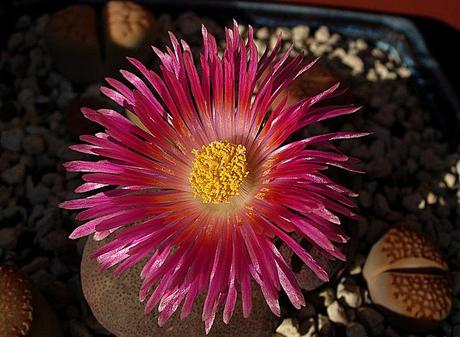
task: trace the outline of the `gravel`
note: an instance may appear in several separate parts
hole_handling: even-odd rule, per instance
[[[368,174],[343,178],[359,194],[358,203],[364,219],[355,223],[357,240],[356,253],[340,276],[318,290],[307,293],[308,307],[296,311],[283,303],[283,319],[276,337],[311,336],[409,336],[388,323],[378,308],[372,305],[362,274],[362,266],[372,244],[393,224],[402,221],[429,234],[445,251],[452,273],[455,297],[454,312],[433,335],[460,334],[460,221],[459,154],[443,140],[443,133],[432,120],[430,116],[440,116],[442,111],[427,104],[406,61],[393,50],[362,39],[339,35],[330,28],[298,25],[294,27],[255,27],[256,45],[262,46],[276,43],[275,33],[283,33],[283,44],[294,43],[294,54],[304,51],[308,57],[320,56],[343,79],[357,103],[364,106],[360,113],[347,117],[346,123],[325,123],[304,133],[327,132],[331,129],[370,131],[373,135],[362,140],[337,144],[340,149],[359,158]],[[75,197],[72,190],[81,183],[78,174],[64,172],[62,162],[82,157],[67,150],[68,145],[75,142],[65,124],[65,110],[72,100],[97,96],[98,83],[77,88],[53,69],[51,59],[43,42],[43,34],[49,15],[33,18],[25,15],[17,21],[16,30],[8,39],[5,52],[0,52],[0,232],[0,263],[15,263],[26,272],[56,310],[61,321],[65,336],[80,337],[110,335],[94,319],[82,295],[79,279],[79,263],[84,240],[72,241],[67,238],[75,223],[71,213],[57,208],[57,204],[63,200]],[[200,18],[190,11],[174,18],[167,14],[158,16],[160,41],[167,42],[167,30],[173,30],[188,41],[195,52],[200,45],[200,33],[202,21],[222,41],[223,29],[209,18]]]

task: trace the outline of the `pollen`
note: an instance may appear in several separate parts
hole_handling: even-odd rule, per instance
[[[246,148],[242,145],[236,145],[228,142],[214,141],[198,150],[195,149],[191,151],[195,156],[192,166],[192,171],[189,178],[190,183],[195,197],[200,198],[203,203],[212,203],[216,204],[223,203],[228,203],[233,196],[239,195],[241,185],[248,174],[246,156]]]

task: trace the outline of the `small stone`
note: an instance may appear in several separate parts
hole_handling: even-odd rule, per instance
[[[340,305],[338,301],[334,301],[332,304],[327,307],[327,313],[330,320],[331,321],[335,323],[346,325],[348,323],[348,319],[346,315],[345,309]]]
[[[377,215],[381,217],[385,216],[390,210],[388,203],[386,199],[381,193],[377,193],[375,197],[374,204],[374,209]]]
[[[70,334],[73,337],[92,337],[92,335],[86,327],[86,326],[76,320],[71,320],[68,322]]]
[[[312,303],[307,301],[306,305],[299,310],[297,314],[298,319],[301,321],[308,320],[306,319],[310,318],[316,317],[316,311],[315,307]]]
[[[21,30],[23,30],[31,26],[32,21],[30,17],[31,16],[23,15],[17,20],[16,25],[16,29]]]
[[[298,330],[301,336],[301,337],[312,336],[315,334],[316,330],[316,323],[314,318],[310,318],[308,319],[303,321],[299,324],[299,328]]]
[[[378,178],[382,178],[388,176],[392,173],[392,166],[391,164],[387,159],[383,158],[376,158],[376,159],[372,161],[366,165],[366,171],[373,177]]]
[[[427,149],[421,153],[420,160],[421,164],[427,169],[433,171],[441,170],[444,166],[444,162],[436,155],[432,149]]]
[[[22,267],[22,271],[29,275],[34,273],[40,270],[48,268],[49,264],[49,258],[45,257],[36,257],[28,264]]]
[[[410,69],[406,67],[401,67],[396,70],[396,71],[398,75],[402,78],[407,78],[411,76],[411,74],[412,74]]]
[[[458,296],[456,295],[460,294],[460,272],[456,271],[454,271],[453,273],[452,271],[452,275],[453,283],[452,281],[453,287],[453,292],[454,296]]]
[[[255,34],[256,38],[261,40],[265,40],[269,39],[270,35],[270,32],[268,28],[267,27],[263,27],[258,29],[257,30]]]
[[[432,205],[437,203],[437,196],[432,192],[430,192],[427,194],[426,201],[429,204],[427,205]]]
[[[5,205],[8,203],[10,196],[11,198],[11,193],[10,189],[3,185],[0,185],[0,206]]]
[[[353,308],[357,308],[361,306],[362,304],[362,300],[361,291],[359,287],[355,285],[352,285],[339,283],[337,289],[337,297],[338,299],[343,298],[345,302],[349,307]]]
[[[385,329],[384,336],[387,337],[400,337],[400,336],[391,326],[387,326]]]
[[[22,130],[18,128],[14,129],[12,129],[4,131],[1,132],[1,138],[0,142],[3,149],[8,150],[14,152],[19,152],[21,148],[21,146],[24,136],[24,134]]]
[[[354,323],[352,323],[346,327],[346,333],[347,337],[364,337],[368,336],[367,332],[364,326],[358,323],[352,322]]]
[[[450,234],[449,233],[441,232],[440,232],[438,236],[438,241],[439,243],[442,248],[447,248],[450,244],[452,238]]]
[[[419,194],[411,194],[406,196],[405,196],[402,201],[402,203],[403,207],[410,211],[417,211],[419,208],[419,206],[423,199]]]
[[[5,249],[10,250],[14,249],[17,243],[18,238],[19,234],[17,228],[13,227],[8,227],[10,228],[6,228],[0,229],[0,248],[4,248]]]
[[[362,207],[366,208],[370,208],[372,205],[372,199],[371,195],[368,191],[364,190],[360,192],[359,197],[359,202]]]
[[[364,256],[360,254],[356,254],[353,258],[352,262],[349,268],[349,274],[352,275],[359,275],[362,271],[362,267],[365,261],[365,257]]]
[[[4,181],[10,185],[17,184],[21,183],[24,177],[26,170],[25,164],[19,163],[2,172],[1,176]]]
[[[297,25],[299,26],[295,26],[292,30],[292,33],[293,41],[306,41],[309,35],[309,27],[304,25]]]
[[[356,75],[362,73],[364,70],[364,63],[362,59],[359,56],[350,54],[346,54],[342,59],[343,63],[352,69],[352,74]]]
[[[382,157],[385,155],[385,145],[383,141],[379,139],[377,139],[371,144],[370,148],[373,158]]]
[[[179,17],[176,21],[176,23],[179,27],[179,29],[184,35],[189,36],[193,35],[199,32],[201,28],[201,21],[200,19],[195,13],[191,12],[187,12],[183,14],[179,16]]]
[[[37,184],[38,185],[34,187],[32,179],[29,175],[26,179],[26,196],[29,201],[32,205],[40,204],[46,202],[48,198],[49,194],[49,189],[46,187],[41,183]]]
[[[334,290],[330,288],[326,288],[321,292],[318,295],[324,299],[324,306],[328,307],[329,306],[333,303],[335,299],[335,295]]]
[[[23,147],[26,153],[33,155],[39,154],[45,151],[45,142],[43,138],[39,135],[27,135],[24,139],[23,143]]]
[[[446,173],[443,179],[448,188],[453,189],[455,187],[456,179],[455,175],[451,173]]]
[[[329,28],[326,26],[320,26],[315,33],[315,38],[317,42],[323,43],[329,40],[330,35]]]
[[[368,46],[365,40],[360,38],[356,40],[356,44],[355,45],[358,50],[363,51],[361,50],[365,50],[369,47]]]
[[[275,35],[278,37],[279,35],[284,40],[290,40],[292,36],[292,33],[290,29],[286,27],[277,27],[275,31]]]
[[[14,50],[18,48],[23,42],[24,38],[24,34],[21,32],[16,32],[12,34],[9,39],[7,45],[8,50]]]
[[[321,336],[330,336],[332,331],[332,325],[328,317],[320,314],[318,316],[318,331]]]
[[[20,106],[28,113],[35,113],[35,94],[32,88],[23,88],[19,93],[17,99]]]
[[[280,333],[286,337],[300,337],[300,333],[299,335],[298,329],[294,322],[291,318],[285,318],[279,327],[276,330],[276,332]]]
[[[384,319],[383,315],[380,314],[380,313],[373,309],[368,307],[363,307],[358,309],[357,315],[357,319],[360,323],[364,324],[367,328],[372,329],[383,323]]]

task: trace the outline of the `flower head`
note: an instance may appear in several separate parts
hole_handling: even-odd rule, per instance
[[[321,280],[328,280],[328,274],[291,235],[295,233],[311,242],[332,258],[345,259],[334,244],[347,242],[347,237],[340,228],[338,214],[353,218],[354,193],[330,180],[323,172],[331,165],[354,171],[351,158],[341,153],[331,144],[332,140],[360,137],[365,133],[342,132],[325,134],[287,143],[292,133],[312,123],[356,111],[353,106],[315,107],[317,103],[337,92],[338,84],[313,97],[306,97],[287,107],[287,98],[275,101],[290,84],[314,63],[305,64],[302,55],[289,59],[290,50],[280,55],[281,38],[271,52],[267,50],[259,59],[251,26],[245,43],[235,21],[233,29],[226,29],[226,48],[220,58],[215,38],[203,28],[203,48],[197,69],[188,45],[171,34],[172,47],[164,53],[154,48],[161,62],[161,75],[147,68],[135,59],[127,58],[142,76],[124,70],[120,73],[129,82],[128,86],[114,79],[106,79],[112,88],[101,87],[102,93],[134,114],[140,122],[136,124],[114,110],[82,108],[83,115],[106,128],[101,134],[80,136],[84,144],[72,146],[73,150],[100,157],[100,161],[75,161],[64,164],[68,171],[84,172],[83,183],[75,192],[103,191],[84,198],[64,202],[61,207],[81,210],[75,218],[84,222],[70,236],[76,238],[93,234],[96,240],[110,236],[110,241],[93,253],[104,269],[116,266],[114,273],[119,274],[141,261],[146,261],[140,276],[143,281],[139,295],[147,313],[158,306],[160,326],[181,306],[181,319],[190,313],[196,296],[201,292],[207,293],[201,313],[207,333],[211,327],[218,309],[223,306],[223,321],[228,322],[232,315],[238,294],[242,297],[243,314],[246,318],[251,312],[251,279],[257,283],[272,311],[280,315],[279,294],[282,288],[297,309],[305,302],[295,277],[274,242],[276,238],[288,245]]]

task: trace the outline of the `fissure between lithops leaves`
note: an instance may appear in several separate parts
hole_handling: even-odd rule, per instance
[[[200,198],[203,203],[211,203],[215,204],[224,203],[229,203],[233,196],[239,195],[241,185],[248,174],[246,156],[246,149],[244,145],[237,145],[223,141],[214,141],[198,150],[191,150],[195,157],[192,164],[192,170],[189,179],[195,198]]]

